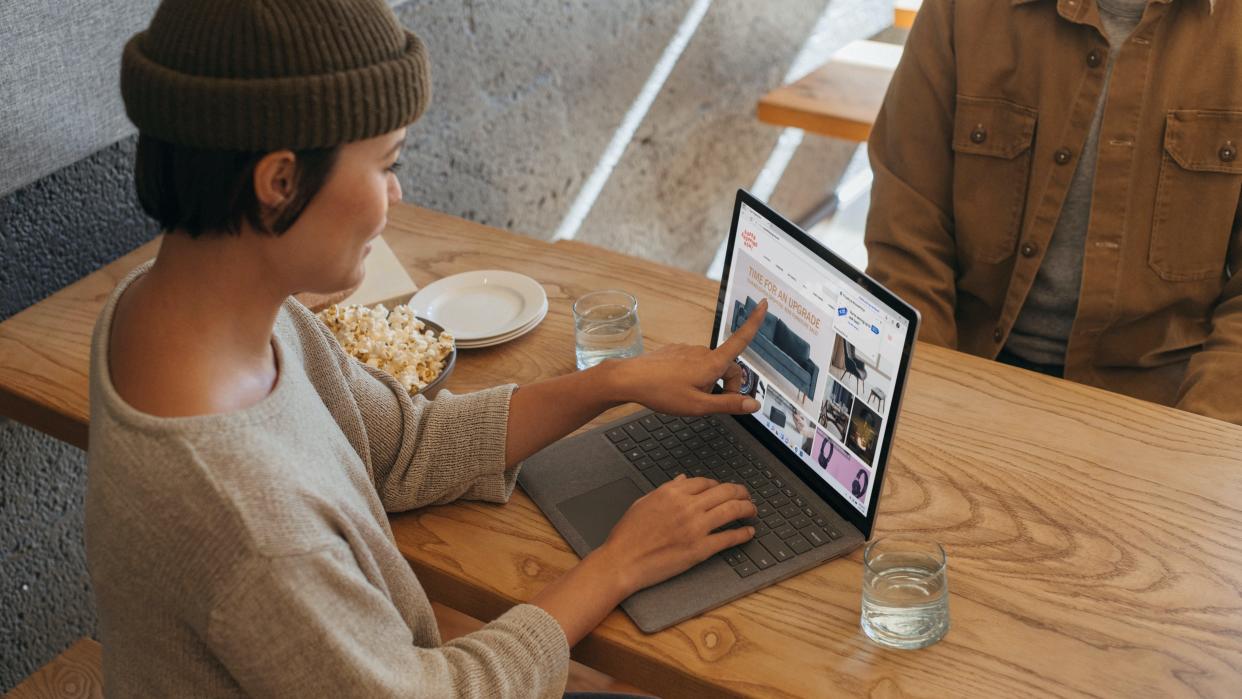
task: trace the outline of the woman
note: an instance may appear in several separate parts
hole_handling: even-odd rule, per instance
[[[359,283],[370,241],[383,230],[387,207],[401,198],[394,171],[406,131],[426,105],[429,82],[424,45],[399,25],[383,0],[164,0],[148,28],[125,46],[122,95],[140,134],[135,176],[141,202],[166,231],[158,257],[121,281],[97,322],[92,351],[87,547],[98,607],[109,696],[560,696],[565,682],[569,650],[624,598],[753,535],[751,527],[712,531],[756,512],[742,486],[678,478],[636,502],[601,548],[535,596],[477,632],[442,646],[427,598],[393,542],[385,514],[466,497],[505,502],[523,459],[613,406],[630,401],[681,414],[757,411],[754,399],[709,391],[719,377],[735,392],[740,378],[734,359],[756,331],[762,312],[717,350],[683,346],[522,387],[503,386],[467,395],[411,400],[394,379],[349,358],[293,293],[331,293]]]

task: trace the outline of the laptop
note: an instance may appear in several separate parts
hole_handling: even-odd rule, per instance
[[[644,410],[554,444],[525,460],[518,482],[581,558],[604,542],[612,528],[635,500],[681,473],[746,484],[759,514],[743,523],[756,527],[755,538],[741,546],[727,549],[675,577],[627,597],[621,606],[643,632],[655,632],[850,552],[870,538],[919,322],[916,310],[741,189],[736,199],[710,346],[714,348],[740,327],[762,298],[769,299],[768,313],[757,335],[737,360],[743,370],[742,392],[757,398],[762,408],[755,415],[682,417]]]

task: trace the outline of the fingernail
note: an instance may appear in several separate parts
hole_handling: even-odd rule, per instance
[[[742,408],[749,413],[754,413],[760,409],[760,403],[756,400],[752,398],[748,398],[743,401]]]
[[[753,537],[755,532],[755,531],[754,527],[750,527],[748,526],[747,528],[749,536]]]

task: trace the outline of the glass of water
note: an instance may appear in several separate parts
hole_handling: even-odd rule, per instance
[[[864,548],[861,625],[863,631],[873,642],[886,647],[901,649],[916,649],[929,646],[941,639],[949,627],[948,590],[945,552],[942,546],[934,542],[906,536],[892,536],[875,540]]]
[[[592,367],[606,359],[635,357],[643,352],[642,337],[637,314],[637,301],[631,294],[617,290],[606,290],[589,293],[577,299],[573,306],[577,366],[580,370]]]

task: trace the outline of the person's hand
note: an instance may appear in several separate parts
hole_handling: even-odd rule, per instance
[[[604,544],[593,554],[609,560],[610,568],[623,577],[626,596],[678,574],[726,548],[742,544],[753,537],[754,529],[750,526],[713,531],[735,520],[754,517],[757,511],[744,486],[705,478],[689,478],[679,476],[634,502],[614,527]]]
[[[704,415],[718,413],[754,413],[761,407],[757,400],[738,393],[742,380],[741,368],[735,360],[754,338],[761,325],[767,309],[767,300],[763,299],[751,313],[746,322],[714,350],[701,346],[677,344],[631,359],[601,364],[612,373],[619,393],[627,401],[636,402],[656,411],[677,415]],[[725,381],[724,393],[712,394],[712,388],[721,377]]]

